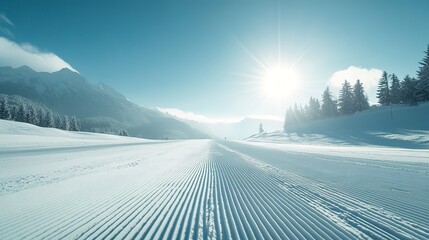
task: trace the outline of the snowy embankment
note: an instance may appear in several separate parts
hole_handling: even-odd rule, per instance
[[[54,128],[44,128],[29,124],[11,121],[1,120],[0,118],[0,146],[2,150],[14,150],[19,151],[33,149],[40,149],[54,147],[56,148],[61,147],[81,147],[86,146],[86,147],[109,144],[122,144],[139,143],[153,141],[149,140],[145,140],[140,138],[122,137],[114,135],[90,133],[88,132],[73,132],[65,131]]]
[[[395,105],[388,107],[375,107],[365,111],[356,113],[352,115],[332,118],[294,125],[288,127],[286,133],[280,131],[255,135],[248,138],[247,141],[264,142],[290,143],[319,145],[360,145],[365,146],[369,145],[408,148],[429,149],[429,103],[425,103],[417,106]]]
[[[53,129],[37,128],[26,124],[0,121],[0,239],[60,239],[65,238],[96,239],[210,239],[359,239],[376,238],[395,239],[429,239],[429,167],[428,150],[392,152],[385,148],[386,159],[378,158],[373,155],[354,155],[352,149],[336,149],[337,155],[317,148],[313,151],[296,152],[271,144],[202,140],[172,141],[149,141],[104,135],[64,132]],[[341,151],[349,157],[337,156]],[[410,160],[397,159],[401,155]],[[13,150],[14,141],[19,149]]]

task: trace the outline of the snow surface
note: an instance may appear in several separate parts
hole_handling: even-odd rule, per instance
[[[41,128],[22,123],[0,121],[0,239],[92,239],[97,238],[136,239],[246,239],[429,239],[429,150],[388,148],[378,148],[370,146],[341,146],[337,147],[230,141],[198,140],[170,141],[153,141],[97,134],[64,132],[60,130]]]

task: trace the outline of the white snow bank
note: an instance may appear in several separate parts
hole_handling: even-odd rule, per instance
[[[73,132],[52,128],[45,128],[25,123],[4,120],[0,120],[0,150],[12,150],[26,149],[50,147],[65,147],[84,146],[105,144],[116,144],[152,142],[153,141],[137,138],[125,137],[113,135],[84,132]]]

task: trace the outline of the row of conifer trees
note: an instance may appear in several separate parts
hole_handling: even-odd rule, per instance
[[[287,109],[284,122],[284,129],[291,125],[335,116],[352,114],[356,112],[365,110],[370,107],[362,83],[358,79],[353,87],[347,80],[345,80],[339,93],[338,100],[334,99],[328,86],[323,93],[321,102],[316,98],[311,97],[308,104],[304,106],[295,104],[294,106]],[[401,82],[395,74],[389,74],[384,71],[378,85],[377,94],[378,101],[380,105],[384,106],[392,104],[406,104],[415,105],[421,102],[429,101],[429,44],[424,57],[420,64],[419,68],[417,72],[417,78],[412,78],[407,74]]]
[[[368,109],[369,107],[368,99],[364,91],[363,85],[359,79],[352,88],[351,83],[345,80],[340,91],[338,100],[335,100],[328,86],[322,94],[322,100],[320,101],[316,98],[310,97],[309,103],[304,106],[295,104],[294,107],[289,107],[286,112],[285,118],[284,127],[298,123],[306,122],[340,115],[351,114],[358,111],[362,111]]]
[[[12,97],[3,94],[0,98],[0,119],[29,123],[37,126],[55,128],[72,131],[80,131],[80,125],[78,121],[75,116],[62,116],[55,114],[49,109],[45,106],[34,104],[21,98],[17,96],[12,96]]]

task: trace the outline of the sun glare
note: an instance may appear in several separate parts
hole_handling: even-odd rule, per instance
[[[262,93],[270,100],[276,100],[276,101],[285,99],[290,94],[296,89],[298,82],[298,78],[297,74],[293,68],[282,66],[275,66],[267,69],[262,79],[261,86]]]

